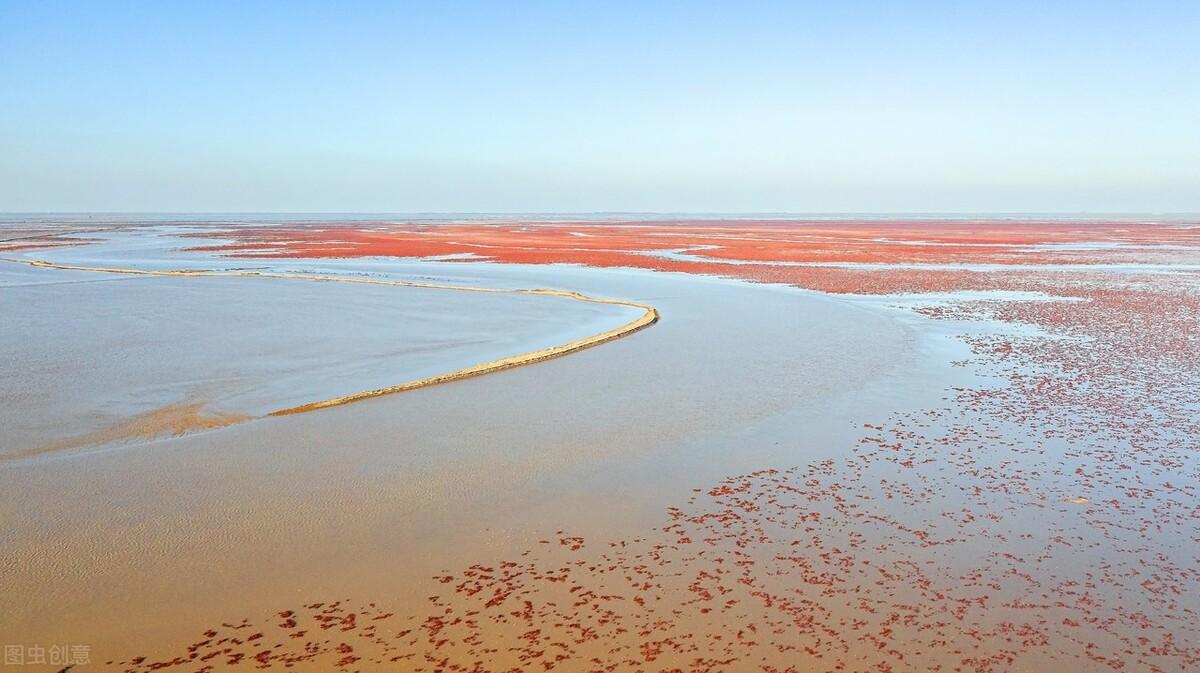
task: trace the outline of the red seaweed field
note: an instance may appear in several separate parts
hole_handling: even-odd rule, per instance
[[[1195,263],[1200,255],[1200,227],[1177,224],[1122,222],[1004,221],[882,221],[872,222],[693,221],[664,223],[605,223],[417,224],[342,223],[262,227],[240,227],[220,232],[225,244],[195,246],[195,250],[248,258],[318,258],[470,256],[471,260],[534,264],[565,263],[602,267],[625,267],[726,276],[761,282],[785,283],[835,293],[885,293],[1008,288],[1017,272],[1044,265],[1147,264]],[[978,264],[1012,267],[1004,276],[982,273]]]
[[[214,624],[171,659],[135,658],[113,663],[128,671],[251,669],[462,671],[956,671],[1138,671],[1179,673],[1200,670],[1200,272],[1200,226],[1113,222],[718,222],[271,226],[220,232],[230,242],[204,248],[239,257],[461,256],[511,263],[568,263],[719,275],[853,295],[978,290],[1037,292],[1007,298],[968,293],[914,304],[919,315],[959,325],[973,355],[954,364],[994,376],[990,387],[950,387],[930,409],[864,418],[857,445],[828,447],[827,459],[810,464],[776,465],[697,487],[662,515],[661,525],[624,539],[583,539],[561,529],[515,557],[467,559],[434,579],[423,607],[339,600],[279,606],[275,619]],[[653,253],[687,250],[685,260]]]

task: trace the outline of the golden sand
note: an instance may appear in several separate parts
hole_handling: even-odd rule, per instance
[[[181,436],[190,432],[213,429],[251,420],[250,416],[235,413],[205,412],[203,402],[189,402],[167,405],[126,419],[102,429],[35,447],[20,452],[5,454],[2,459],[18,459],[75,448],[133,440],[149,440],[165,436]]]

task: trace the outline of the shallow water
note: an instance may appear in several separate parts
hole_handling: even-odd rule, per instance
[[[57,443],[87,445],[86,436],[140,414],[173,405],[198,404],[211,412],[258,417],[274,410],[391,385],[567,342],[610,329],[638,317],[641,311],[621,306],[583,303],[560,297],[479,293],[268,278],[178,277],[119,275],[8,265],[0,279],[0,312],[7,318],[0,332],[0,358],[9,368],[0,385],[1,458]],[[108,263],[125,262],[120,256],[108,256]]]
[[[411,669],[540,667],[554,655],[639,669],[725,670],[744,664],[768,670],[1010,671],[1108,670],[1189,671],[1200,661],[1196,564],[1199,411],[1194,393],[1200,289],[1189,274],[1144,273],[1141,267],[981,276],[970,290],[931,294],[834,296],[787,287],[637,270],[372,258],[231,260],[181,252],[168,227],[113,233],[103,245],[21,253],[62,262],[221,269],[246,265],[286,272],[511,288],[551,287],[654,304],[663,319],[650,329],[558,360],[309,414],[263,419],[195,434],[0,466],[4,600],[0,630],[20,641],[91,642],[98,653],[140,673],[190,650],[229,663],[207,629],[265,656],[300,649],[296,630],[308,630],[318,658],[296,661],[299,670],[327,670],[396,655]]]
[[[387,261],[280,261],[279,269],[371,274],[508,287],[555,287],[648,302],[662,311],[661,323],[636,335],[554,361],[433,388],[293,417],[262,420],[199,434],[0,468],[0,508],[7,513],[4,630],[22,640],[88,640],[106,657],[177,641],[200,625],[297,599],[342,594],[417,599],[432,574],[471,554],[492,555],[515,551],[566,521],[588,535],[616,534],[645,526],[692,487],[764,460],[804,462],[857,431],[854,408],[904,396],[906,377],[921,376],[922,339],[888,312],[808,292],[681,275],[581,268]],[[188,277],[157,286],[192,293],[191,304],[224,304],[235,283],[265,302],[276,292],[344,291],[331,285]],[[303,368],[276,354],[271,363],[298,377],[314,365],[357,364],[352,356],[321,350],[316,339]],[[262,324],[258,345],[295,337],[298,313]],[[47,252],[53,261],[110,259],[97,247]],[[462,308],[432,301],[421,306],[437,324],[451,324]],[[381,288],[374,305],[391,311],[407,289]],[[213,346],[220,366],[240,373],[253,366]],[[157,263],[143,245],[126,243],[141,264]],[[803,423],[805,453],[795,453],[795,424]],[[225,393],[230,401],[255,399],[231,385]],[[139,281],[93,284],[99,288],[149,286]],[[493,318],[505,312],[480,304],[479,315]]]

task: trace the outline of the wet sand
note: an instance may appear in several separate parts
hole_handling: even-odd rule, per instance
[[[57,460],[7,466],[0,474],[11,519],[4,542],[13,560],[5,584],[14,588],[4,630],[23,639],[80,640],[85,633],[99,656],[168,649],[202,625],[230,614],[260,615],[281,600],[342,594],[416,598],[432,576],[466,555],[512,552],[568,519],[580,530],[597,533],[655,519],[669,497],[612,498],[643,472],[669,469],[682,493],[702,478],[692,460],[710,463],[702,471],[715,477],[725,471],[710,448],[677,465],[698,444],[796,408],[810,411],[858,391],[905,360],[907,330],[881,315],[826,299],[712,280],[634,273],[530,269],[479,269],[482,281],[494,274],[508,284],[571,287],[602,296],[626,297],[660,306],[669,319],[635,337],[531,367],[390,398]],[[865,321],[878,327],[858,345],[844,335]],[[749,459],[730,455],[724,465]],[[809,356],[796,358],[797,343]]]
[[[651,330],[561,359],[403,395],[100,452],[0,467],[7,587],[4,630],[23,640],[93,641],[97,660],[124,669],[284,666],[308,670],[545,670],[833,670],[1188,670],[1197,663],[1195,551],[1198,408],[1188,389],[1195,379],[1197,289],[1195,274],[989,273],[974,288],[1009,292],[919,297],[849,297],[704,277],[630,270],[503,264],[290,258],[276,263],[328,273],[420,274],[487,285],[559,287],[657,305],[665,318]],[[871,289],[914,276],[885,270],[860,285]]]

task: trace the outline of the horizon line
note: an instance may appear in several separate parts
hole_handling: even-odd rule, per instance
[[[1101,216],[1200,216],[1200,211],[1098,211],[1076,210],[1014,211],[919,211],[907,210],[885,211],[710,211],[626,210],[565,210],[495,211],[475,210],[465,211],[443,210],[414,211],[332,210],[129,210],[38,210],[10,211],[0,210],[0,216],[36,215],[40,216],[73,215],[133,216],[141,215],[370,215],[407,216],[558,216],[565,215],[588,216],[606,215],[671,216],[764,216],[787,217],[842,216]]]

